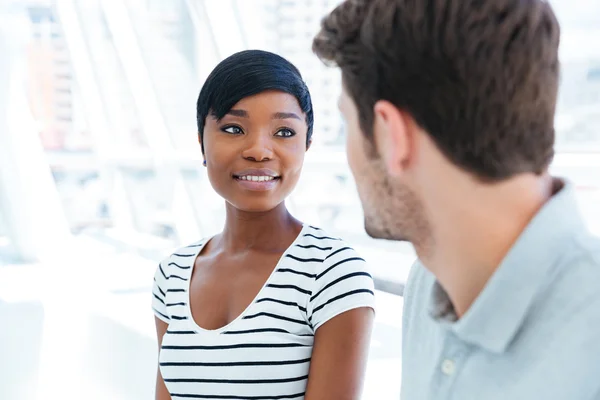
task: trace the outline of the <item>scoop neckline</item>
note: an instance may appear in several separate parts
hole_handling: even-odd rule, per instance
[[[236,323],[244,318],[260,297],[277,272],[280,268],[283,261],[289,253],[303,237],[308,225],[303,223],[301,230],[295,239],[281,255],[277,263],[264,283],[253,299],[239,315],[227,324],[217,329],[206,329],[197,324],[197,323],[193,316],[191,308],[191,281],[196,261],[203,249],[214,237],[213,236],[204,241],[198,249],[192,258],[192,263],[189,270],[189,278],[186,285],[187,295],[187,304],[185,307],[186,316],[195,333],[206,333],[219,334],[230,329]]]

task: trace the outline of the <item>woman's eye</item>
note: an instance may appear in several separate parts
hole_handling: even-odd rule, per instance
[[[280,129],[275,135],[275,136],[286,137],[291,137],[295,135],[295,132],[289,129],[285,128],[284,129]]]
[[[224,132],[236,135],[242,134],[243,132],[241,128],[237,126],[229,126],[222,129]]]

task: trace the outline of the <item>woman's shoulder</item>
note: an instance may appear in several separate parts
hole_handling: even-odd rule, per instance
[[[178,248],[168,257],[189,257],[197,255],[202,248],[211,238],[203,238],[184,246]]]
[[[178,247],[160,262],[160,266],[165,270],[170,269],[173,267],[182,268],[187,268],[193,264],[197,256],[203,247],[208,241],[211,238],[204,238],[184,246]]]
[[[310,322],[315,330],[330,319],[341,313],[355,308],[364,307],[374,308],[374,283],[367,264],[353,246],[339,237],[317,227],[309,226],[305,229],[303,246],[312,253],[304,256],[304,260],[315,266],[313,272],[313,283],[310,291],[307,309]]]
[[[365,261],[355,249],[353,245],[347,242],[338,236],[330,233],[322,228],[306,224],[301,242],[297,246],[302,248],[314,255],[314,259],[321,259],[324,267],[330,266],[337,263],[343,263],[352,261],[365,263]]]

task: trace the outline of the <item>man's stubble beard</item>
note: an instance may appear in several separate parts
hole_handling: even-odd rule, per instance
[[[365,231],[371,238],[399,241],[410,242],[416,247],[423,246],[429,237],[429,226],[426,220],[422,204],[417,195],[405,185],[393,181],[387,173],[380,158],[370,158],[368,170],[364,169],[362,179],[364,183],[359,191],[359,195],[363,207]]]

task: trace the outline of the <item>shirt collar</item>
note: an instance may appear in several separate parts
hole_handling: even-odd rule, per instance
[[[521,326],[536,295],[545,288],[548,276],[552,270],[558,267],[558,260],[573,237],[586,229],[578,210],[574,187],[555,178],[554,183],[555,193],[531,221],[495,272],[468,311],[458,320],[447,294],[437,281],[433,287],[432,302],[433,306],[432,315],[437,321],[450,323],[450,329],[462,340],[497,353],[503,352]]]

